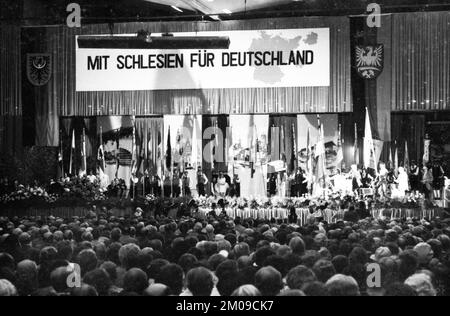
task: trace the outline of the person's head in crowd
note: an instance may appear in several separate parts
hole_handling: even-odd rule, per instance
[[[330,278],[326,283],[326,287],[331,297],[332,296],[340,297],[345,296],[360,296],[360,292],[358,284],[356,280],[352,277],[344,275],[338,274]]]
[[[156,280],[159,276],[162,268],[165,266],[170,264],[170,262],[164,259],[156,259],[151,262],[151,263],[147,268],[146,272],[149,279]]]
[[[171,295],[171,291],[169,287],[163,284],[153,283],[155,284],[151,284],[147,289],[145,289],[143,294],[144,296],[161,297],[169,296]]]
[[[310,283],[317,281],[317,277],[316,276],[312,270],[304,266],[297,266],[289,271],[287,275],[286,281],[289,288],[292,289],[297,289],[301,290],[305,287],[304,286]]]
[[[93,286],[86,284],[82,284],[81,287],[76,287],[72,289],[71,296],[78,297],[94,297],[98,296],[98,294],[96,290]]]
[[[271,266],[273,267],[281,273],[283,277],[287,274],[286,262],[285,261],[283,257],[276,255],[272,255],[268,257],[267,257],[263,265],[266,266]]]
[[[215,271],[218,266],[227,259],[227,258],[220,254],[213,254],[208,260],[208,264],[212,271]]]
[[[193,269],[189,271],[186,277],[186,284],[188,289],[193,296],[210,296],[214,287],[214,282],[212,273],[207,269],[203,267],[199,267]]]
[[[389,297],[413,297],[418,296],[418,293],[410,286],[403,283],[398,282],[394,282],[386,287],[385,290],[384,296]]]
[[[72,272],[66,267],[59,267],[54,270],[50,273],[51,284],[53,288],[57,293],[62,294],[66,293],[68,290],[68,279]]]
[[[294,290],[289,289],[282,291],[278,296],[282,297],[299,296],[303,297],[306,296],[304,292],[300,290]]]
[[[348,257],[341,255],[337,255],[331,261],[336,271],[336,273],[341,274],[343,273],[345,269],[349,266],[349,261]]]
[[[299,237],[295,237],[291,239],[289,243],[289,246],[294,254],[301,256],[303,256],[305,253],[306,248],[305,245],[304,241]]]
[[[274,268],[270,266],[259,269],[255,276],[255,285],[259,290],[263,296],[274,296],[278,295],[283,287],[282,278],[281,273]]]
[[[314,272],[320,282],[325,283],[333,276],[337,273],[331,261],[325,260],[319,260],[314,264],[313,269]]]
[[[244,242],[239,242],[241,243],[236,244],[233,249],[233,253],[236,259],[237,259],[243,256],[249,256],[250,254],[250,248],[248,244]]]
[[[123,280],[123,289],[125,293],[135,293],[139,295],[142,295],[144,291],[148,286],[148,281],[146,273],[140,269],[136,268],[133,268],[126,272],[126,273]]]
[[[253,285],[243,285],[236,289],[231,295],[233,297],[256,297],[261,296],[261,292]]]
[[[236,261],[232,260],[226,260],[219,265],[216,270],[215,274],[218,279],[217,288],[221,296],[230,296],[235,289],[241,284],[238,278],[238,265]]]
[[[419,264],[419,265],[423,265],[426,266],[432,259],[434,254],[433,251],[432,246],[427,243],[420,243],[415,246],[413,250],[417,253],[417,257]]]
[[[87,273],[90,271],[94,270],[97,266],[98,262],[96,254],[92,249],[87,249],[83,250],[79,253],[77,258],[77,262],[80,266],[81,271],[81,275],[82,277]]]
[[[70,241],[66,240],[60,240],[56,245],[57,252],[58,256],[58,259],[70,261],[72,260],[73,251],[73,247]]]
[[[8,280],[4,279],[0,279],[0,297],[13,296],[17,296],[18,294],[16,287]]]
[[[411,287],[411,288],[415,290],[418,296],[436,296],[437,294],[436,290],[433,285],[431,277],[428,274],[424,273],[418,273],[411,276],[405,281],[405,285],[407,285]]]
[[[115,282],[117,278],[117,265],[114,263],[110,261],[106,261],[101,264],[99,268],[102,269],[108,273],[109,278],[113,284]]]
[[[254,264],[258,267],[263,267],[266,259],[268,257],[275,254],[274,250],[272,249],[268,246],[266,246],[259,248],[253,255],[253,260]]]
[[[121,247],[118,254],[120,263],[122,267],[126,270],[128,270],[134,267],[138,266],[140,251],[141,251],[139,247],[135,244],[128,244]]]
[[[325,297],[329,296],[329,293],[327,288],[325,284],[321,283],[322,282],[314,281],[316,282],[307,283],[303,288],[303,292],[304,292],[306,296],[315,297]]]
[[[407,250],[400,254],[399,259],[400,260],[398,270],[399,268],[399,274],[400,280],[406,280],[408,277],[412,275],[418,270],[419,266],[418,256],[416,252],[412,250]]]
[[[156,283],[162,284],[168,286],[170,295],[174,295],[177,296],[181,294],[183,287],[184,270],[180,266],[176,264],[169,264],[162,267],[158,276],[155,280]]]
[[[89,272],[84,276],[83,281],[85,283],[94,286],[97,291],[99,296],[108,296],[109,294],[109,290],[112,285],[112,282],[110,276],[107,271],[101,268],[99,268]]]
[[[17,264],[16,277],[17,277],[16,281],[16,285],[19,295],[24,296],[32,295],[31,294],[38,289],[38,267],[35,262],[27,259],[22,261]]]

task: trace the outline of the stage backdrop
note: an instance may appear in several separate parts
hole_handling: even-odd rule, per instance
[[[330,174],[333,173],[335,168],[339,167],[336,160],[337,156],[339,131],[338,116],[337,114],[327,114],[323,115],[320,115],[320,122],[324,127],[324,139],[326,150],[326,168]],[[310,149],[316,145],[319,139],[318,119],[317,115],[298,115],[297,117],[298,135],[297,146],[299,153],[300,166],[305,169],[306,165],[306,159],[308,131],[309,129],[310,144]]]
[[[232,166],[231,170],[233,174],[238,174],[241,182],[241,196],[266,196],[267,193],[266,188],[268,153],[268,139],[269,115],[230,115],[231,145],[228,149],[228,155],[232,158],[231,162]]]
[[[97,117],[97,134],[101,130],[103,133],[103,138],[106,166],[105,174],[107,174],[110,180],[117,178],[125,180],[128,187],[130,186],[132,157],[133,133],[133,117],[129,116],[106,116],[102,117]]]
[[[202,120],[202,116],[192,115],[168,115],[164,117],[164,152],[166,169],[170,170],[171,168],[170,164],[172,163],[174,167],[179,169],[180,171],[184,171],[186,167],[189,169],[195,168],[199,165],[201,165],[201,154]],[[172,157],[168,158],[169,153]],[[168,150],[170,145],[171,151]]]

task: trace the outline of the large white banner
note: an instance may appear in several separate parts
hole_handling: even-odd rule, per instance
[[[229,49],[183,50],[117,49],[81,49],[76,44],[76,91],[117,91],[234,88],[295,87],[330,86],[330,33],[328,28],[315,28],[313,29],[296,29],[184,33],[176,33],[175,36],[228,36],[231,42]],[[153,37],[161,34],[152,34]]]

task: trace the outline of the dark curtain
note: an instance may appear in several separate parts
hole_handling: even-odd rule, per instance
[[[20,68],[21,70],[21,64],[20,60],[21,56],[21,34],[20,27],[18,26],[5,25],[0,22],[0,115],[3,116],[7,115],[16,116],[22,114],[22,98],[21,82],[22,78]]]
[[[392,114],[392,136],[397,142],[397,147],[399,151],[399,164],[403,163],[404,159],[404,155],[405,141],[408,141],[408,145],[410,161],[415,160],[418,164],[422,161],[424,150],[425,122],[426,119],[424,114],[414,114]],[[392,142],[391,147],[394,155],[395,146],[395,142]]]
[[[204,135],[205,130],[211,127],[217,126],[222,133],[224,137],[223,142],[217,142],[222,149],[223,153],[225,153],[225,141],[227,127],[229,126],[229,116],[225,115],[218,115],[214,116],[202,115],[202,135]],[[212,138],[209,139],[203,139],[202,142],[203,154],[203,158],[202,167],[210,182],[211,181],[213,173],[220,172],[227,172],[228,168],[225,161],[214,161],[214,164],[205,160],[205,155],[211,154],[206,152],[205,147],[214,139]],[[209,184],[208,189],[209,191]]]
[[[22,152],[22,116],[0,116],[0,156],[4,156],[9,155],[20,156]]]
[[[443,110],[450,109],[450,12],[426,12],[402,14],[396,14],[392,16],[392,110],[397,111],[432,110]]]

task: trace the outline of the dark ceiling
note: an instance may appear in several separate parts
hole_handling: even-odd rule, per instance
[[[147,21],[158,21],[181,20],[187,21],[198,20],[212,20],[209,16],[210,12],[203,12],[194,6],[189,10],[189,1],[202,4],[206,4],[214,10],[214,1],[202,0],[176,0],[187,4],[180,13],[169,5],[159,4],[144,0],[1,0],[0,20],[26,25],[64,24],[67,16],[66,9],[67,4],[73,2],[79,3],[82,9],[82,23],[86,24],[110,22]],[[255,10],[245,10],[243,6],[241,12],[237,11],[232,14],[226,14],[218,11],[220,20],[299,16],[353,15],[366,13],[367,3],[376,2],[380,4],[384,13],[397,12],[426,11],[450,11],[450,0],[300,0],[296,1],[262,0],[265,6],[264,8]],[[154,2],[167,3],[174,0],[158,0]],[[242,0],[246,5],[248,0]]]

